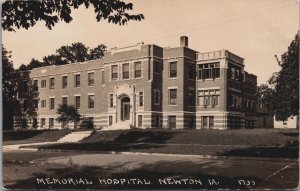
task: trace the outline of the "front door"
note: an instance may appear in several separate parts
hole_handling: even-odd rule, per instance
[[[130,99],[127,97],[123,98],[121,100],[121,120],[124,121],[129,120],[130,118]]]

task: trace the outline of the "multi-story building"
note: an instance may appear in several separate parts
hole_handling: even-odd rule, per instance
[[[39,129],[75,127],[79,124],[61,124],[54,120],[57,116],[56,110],[60,104],[73,104],[81,114],[92,122],[95,128],[106,128],[110,129],[135,127],[142,128],[170,128],[225,129],[255,126],[255,108],[254,95],[256,91],[256,76],[244,72],[244,59],[226,50],[204,53],[200,53],[188,47],[188,38],[184,36],[180,38],[180,46],[173,48],[163,48],[156,45],[146,45],[142,43],[132,46],[120,48],[114,48],[104,54],[104,58],[81,63],[35,68],[28,72],[29,78],[37,94],[38,105],[37,116],[34,122]],[[25,117],[15,116],[15,127],[24,124]]]

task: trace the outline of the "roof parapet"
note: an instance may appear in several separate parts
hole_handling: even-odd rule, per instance
[[[227,50],[221,50],[217,51],[207,52],[201,53],[197,53],[197,59],[198,61],[209,60],[219,59],[224,58],[228,58],[239,63],[244,64],[244,58],[242,58],[234,54]]]
[[[136,44],[123,47],[117,47],[111,48],[110,53],[111,51],[111,55],[115,54],[116,53],[127,51],[134,50],[141,50],[142,45],[144,45],[144,42],[141,42]]]

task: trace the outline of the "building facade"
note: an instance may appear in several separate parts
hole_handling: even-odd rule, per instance
[[[76,128],[80,124],[61,124],[54,119],[58,116],[56,110],[60,104],[74,105],[84,117],[92,123],[94,128],[120,129],[139,128],[166,128],[181,129],[185,128],[208,129],[228,129],[248,127],[256,127],[256,108],[254,98],[256,91],[257,77],[244,71],[244,59],[226,50],[203,53],[188,48],[188,38],[184,36],[180,38],[180,46],[173,48],[163,48],[156,45],[146,45],[142,43],[132,46],[112,49],[101,59],[80,63],[76,63],[59,66],[51,66],[35,68],[27,72],[27,81],[24,77],[22,80],[31,83],[36,94],[37,115],[33,120],[29,120],[29,126],[33,125],[40,129],[63,128]],[[15,127],[17,128],[27,120],[23,115],[15,116]],[[23,99],[23,103],[29,102]]]

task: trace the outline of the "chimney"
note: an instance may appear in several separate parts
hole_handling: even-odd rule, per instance
[[[180,39],[180,46],[183,46],[188,47],[188,37],[186,36],[181,36]]]

